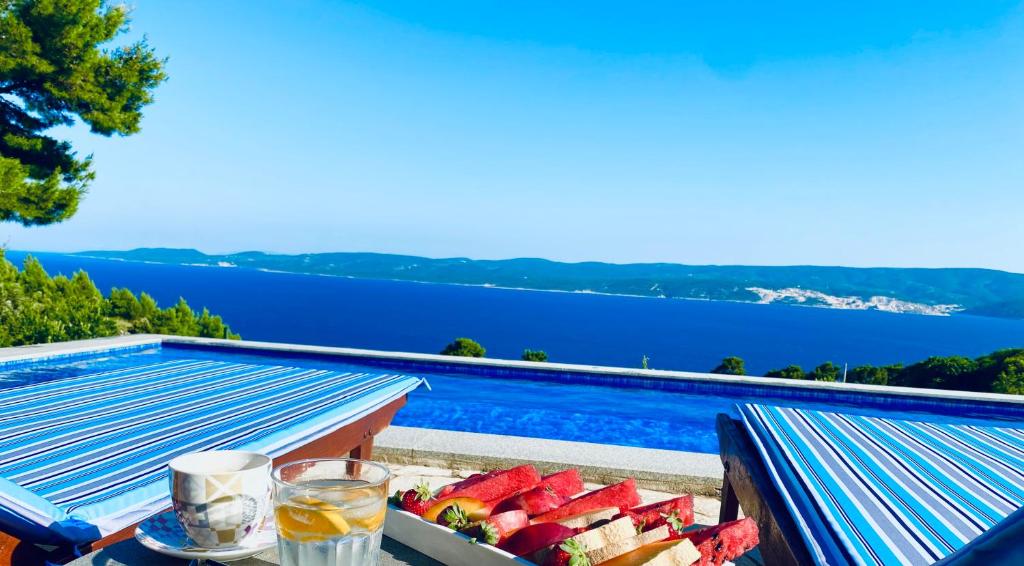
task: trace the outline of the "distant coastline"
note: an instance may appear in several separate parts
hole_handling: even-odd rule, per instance
[[[546,350],[551,360],[637,368],[645,355],[653,368],[706,371],[717,366],[726,355],[744,358],[748,373],[757,374],[795,363],[808,370],[829,359],[839,365],[911,363],[935,355],[979,356],[997,349],[1024,345],[1024,321],[957,314],[948,317],[898,315],[890,313],[819,308],[790,308],[787,304],[759,305],[746,301],[714,300],[639,300],[635,297],[593,296],[569,292],[494,290],[478,285],[418,282],[320,274],[319,278],[296,273],[269,273],[247,267],[217,269],[214,261],[204,269],[162,262],[113,261],[56,253],[37,253],[48,272],[70,276],[77,270],[86,270],[99,289],[127,288],[148,293],[164,308],[185,297],[190,304],[209,308],[246,339],[389,350],[435,353],[457,336],[469,336],[484,344],[490,357],[516,359],[525,348]],[[6,258],[19,265],[27,252],[10,251]]]
[[[204,267],[249,268],[272,272],[539,291],[620,296],[789,305],[848,310],[873,310],[891,313],[948,316],[963,313],[1004,318],[1024,318],[1024,275],[985,269],[953,268],[865,268],[802,266],[692,266],[677,264],[610,264],[597,262],[565,263],[539,259],[477,260],[466,258],[437,259],[414,256],[367,253],[331,253],[284,255],[252,252],[212,255],[189,249],[148,248],[124,251],[87,251],[69,254],[89,258]]]

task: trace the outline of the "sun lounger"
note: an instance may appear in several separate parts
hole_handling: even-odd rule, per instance
[[[1024,428],[928,423],[757,405],[741,406],[741,422],[720,414],[717,420],[724,474],[722,520],[735,519],[737,504],[760,524],[762,554],[768,564],[931,564],[944,559],[969,561],[956,552],[991,529],[993,541],[1006,540],[993,537],[1010,528],[999,524],[1024,505]]]
[[[176,455],[199,450],[235,449],[259,451],[274,457],[275,465],[300,458],[348,455],[370,458],[373,436],[388,425],[408,393],[422,383],[422,379],[400,375],[363,374],[203,360],[174,360],[42,383],[0,391],[0,532],[0,562],[26,563],[38,543],[66,548],[98,547],[129,537],[134,523],[170,505],[165,464]]]

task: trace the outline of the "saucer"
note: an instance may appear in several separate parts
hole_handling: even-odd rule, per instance
[[[135,531],[135,537],[144,546],[156,552],[177,558],[190,559],[203,559],[225,561],[238,560],[250,557],[275,547],[276,543],[276,533],[272,516],[268,516],[260,530],[247,537],[237,546],[214,549],[197,546],[187,535],[177,520],[173,511],[167,511],[148,518],[139,524]]]

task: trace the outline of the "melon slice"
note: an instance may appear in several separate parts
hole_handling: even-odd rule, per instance
[[[618,507],[622,512],[639,504],[640,498],[637,492],[634,479],[630,478],[622,482],[582,495],[558,508],[533,518],[533,523],[550,522],[557,521],[564,518],[608,507]]]
[[[684,526],[688,526],[694,524],[693,495],[686,495],[677,498],[631,509],[625,513],[633,517],[636,524],[643,524],[647,527],[655,527],[666,524],[666,516],[676,512],[678,517]]]
[[[495,506],[494,512],[501,512],[513,510],[521,510],[532,516],[538,515],[556,509],[571,499],[567,496],[559,494],[553,489],[547,486],[539,486],[505,499]]]
[[[437,502],[432,505],[422,517],[426,520],[432,522],[439,522],[439,518],[448,508],[458,505],[467,514],[467,518],[471,521],[478,521],[488,517],[491,513],[491,510],[486,503],[474,498],[461,497],[457,498],[452,498]]]
[[[568,469],[541,477],[539,487],[549,488],[559,495],[570,497],[574,496],[584,491],[584,485],[578,469]]]
[[[493,470],[482,473],[475,473],[460,481],[444,486],[437,491],[434,498],[442,498],[455,491],[463,489],[476,484],[485,479],[492,478],[505,470]]]
[[[621,540],[592,549],[587,545],[586,555],[591,565],[597,565],[636,550],[648,544],[663,540],[669,536],[669,528],[667,524],[655,529]]]
[[[609,521],[616,517],[619,513],[618,507],[609,507],[567,517],[554,522],[571,528],[580,529],[584,529],[592,527],[599,523]]]
[[[540,476],[532,465],[524,465],[486,475],[481,478],[474,478],[474,481],[463,485],[449,491],[444,495],[437,498],[442,500],[457,497],[468,497],[490,502],[497,502],[515,493],[520,493],[537,485],[541,480]]]
[[[603,563],[603,566],[689,566],[701,558],[701,554],[688,539],[679,541],[659,542],[645,545],[631,552],[627,553]]]
[[[749,517],[689,532],[683,534],[682,539],[691,541],[700,553],[702,558],[695,564],[699,566],[721,566],[724,562],[736,559],[757,545],[759,541],[757,524]]]
[[[494,506],[495,512],[500,512],[517,509],[525,510],[532,517],[555,509],[570,500],[570,498],[584,490],[583,482],[577,469],[568,469],[542,477],[540,483],[531,489],[511,495]]]

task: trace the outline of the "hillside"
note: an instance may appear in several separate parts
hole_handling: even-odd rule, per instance
[[[126,251],[88,251],[75,254],[89,257],[190,265],[232,266],[299,273],[533,289],[695,299],[793,303],[834,308],[867,309],[937,315],[962,312],[994,317],[1024,318],[1024,275],[988,269],[954,268],[861,268],[806,266],[693,266],[667,263],[615,264],[596,262],[567,263],[538,259],[478,260],[463,258],[434,259],[414,256],[368,253],[332,253],[285,255],[257,252],[211,255],[188,249],[149,248]]]

